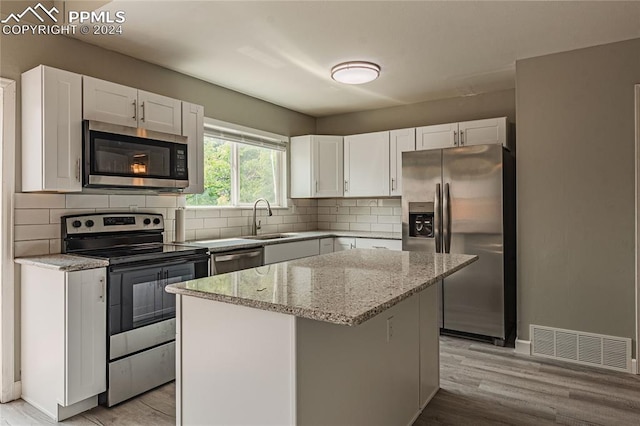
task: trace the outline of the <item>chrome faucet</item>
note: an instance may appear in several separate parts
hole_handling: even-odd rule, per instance
[[[266,205],[268,216],[273,216],[272,211],[269,202],[264,198],[260,198],[255,201],[255,202],[253,206],[253,214],[252,231],[252,235],[257,235],[257,230],[261,229],[261,221],[256,222],[256,210],[257,204],[261,201],[265,201]]]

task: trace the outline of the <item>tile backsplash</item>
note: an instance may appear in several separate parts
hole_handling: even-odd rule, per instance
[[[61,249],[60,230],[60,217],[69,214],[117,211],[143,211],[163,214],[165,221],[165,242],[174,241],[175,231],[175,208],[185,207],[185,197],[181,195],[134,195],[17,193],[14,197],[14,253],[16,257],[59,253]],[[333,198],[329,199],[291,199],[288,208],[273,208],[273,216],[268,217],[263,204],[258,207],[258,218],[261,222],[261,233],[288,232],[318,230],[371,231],[376,232],[401,232],[401,198],[364,199]],[[234,237],[251,234],[252,208],[192,208],[185,211],[185,236],[187,241]]]
[[[135,195],[16,193],[14,197],[14,257],[60,253],[61,242],[60,237],[61,230],[60,217],[69,214],[117,211],[143,211],[163,214],[165,221],[165,242],[174,241],[175,217],[175,208],[185,207],[185,197],[181,195]],[[186,240],[232,237],[249,234],[252,208],[212,209],[189,209],[185,212]],[[267,217],[265,209],[261,206],[258,212],[262,225],[261,233],[303,231],[317,229],[317,200],[298,199],[290,201],[288,208],[273,209],[273,217]]]
[[[335,198],[333,199],[318,199],[317,218],[318,229],[323,230],[365,231],[384,232],[402,232],[401,223],[401,198],[363,199]]]

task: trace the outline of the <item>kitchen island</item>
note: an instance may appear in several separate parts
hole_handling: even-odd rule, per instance
[[[478,256],[356,249],[286,262],[169,285],[166,290],[177,295],[177,384],[177,424],[240,425],[343,425],[400,425],[411,424],[439,388],[439,355],[436,282],[475,261]]]

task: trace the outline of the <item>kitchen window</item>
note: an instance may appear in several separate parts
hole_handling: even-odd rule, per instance
[[[259,198],[265,198],[274,206],[286,206],[286,137],[246,128],[210,119],[205,119],[204,140],[204,192],[200,194],[191,194],[186,197],[188,207],[243,207],[250,206]]]

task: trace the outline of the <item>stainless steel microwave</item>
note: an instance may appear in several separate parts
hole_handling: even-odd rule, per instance
[[[186,137],[151,131],[143,129],[86,120],[82,123],[84,127],[83,174],[83,186],[93,188],[140,188],[174,192],[181,191],[189,185],[188,172],[188,149]]]

